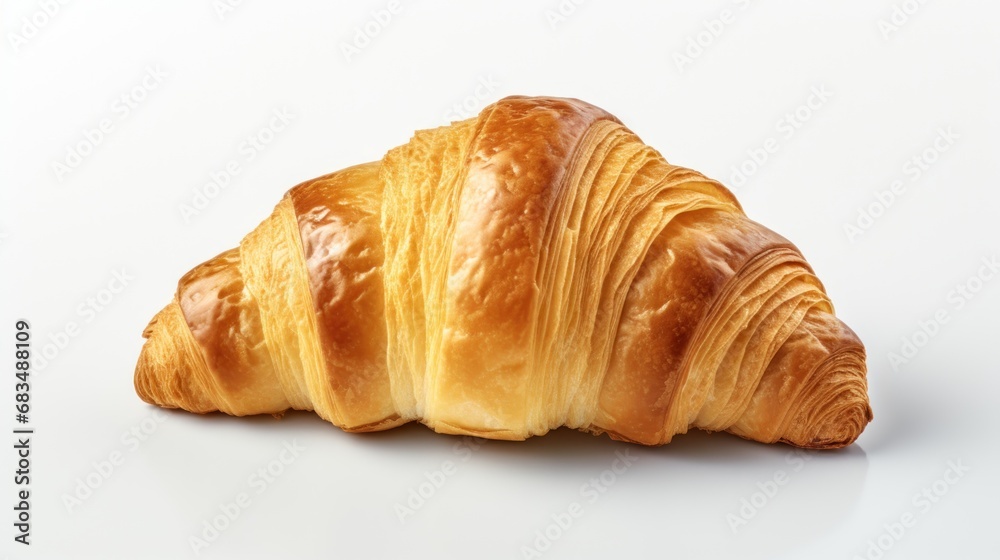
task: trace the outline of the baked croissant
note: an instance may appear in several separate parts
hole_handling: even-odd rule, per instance
[[[835,314],[823,287],[794,245],[746,217],[731,192],[714,180],[668,162],[606,111],[575,99],[508,97],[486,108],[478,117],[422,132],[377,160],[299,184],[286,194],[272,214],[234,248],[194,268],[181,279],[174,299],[149,322],[135,374],[135,387],[142,400],[164,407],[242,415],[310,409],[347,432],[384,430],[415,420],[443,433],[520,441],[563,425],[646,445],[663,444],[692,427],[809,448],[833,448],[853,443],[870,419],[863,344]]]

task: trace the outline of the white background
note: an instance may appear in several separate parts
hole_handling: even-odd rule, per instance
[[[243,491],[251,504],[200,554],[205,558],[523,558],[547,528],[556,537],[541,555],[546,558],[980,558],[997,557],[997,413],[1000,280],[978,278],[982,260],[998,256],[1000,81],[996,5],[969,1],[907,3],[891,31],[894,2],[581,2],[529,2],[407,2],[358,53],[346,57],[344,48],[387,2],[246,2],[221,16],[211,0],[162,3],[158,9],[127,2],[71,2],[49,17],[36,1],[2,3],[0,58],[0,263],[5,372],[13,367],[14,320],[30,319],[38,353],[74,322],[79,330],[32,373],[32,546],[13,543],[14,450],[0,452],[3,551],[11,558],[195,558],[189,539]],[[751,217],[793,240],[816,268],[842,317],[867,343],[874,422],[850,449],[798,457],[786,445],[763,446],[725,435],[688,434],[661,448],[641,448],[564,430],[523,443],[489,442],[476,452],[416,424],[378,435],[348,435],[304,412],[280,420],[157,412],[136,397],[131,380],[144,325],[169,299],[183,272],[240,241],[297,182],[375,158],[419,129],[445,124],[465,100],[474,111],[507,94],[573,96],[608,109],[673,162],[695,168],[732,186]],[[187,221],[180,208],[233,158],[242,172]],[[401,523],[395,509],[447,460],[456,466],[439,489]],[[239,147],[283,107],[295,117],[251,162]],[[104,118],[114,127],[67,173],[53,170]],[[626,451],[638,459],[592,503],[589,483]],[[133,279],[98,312],[85,310],[122,268]],[[777,147],[744,183],[732,173],[770,138]],[[809,101],[814,86],[832,93],[824,103],[817,98],[791,136],[781,120]],[[12,373],[0,385],[2,424],[14,429]],[[263,490],[247,478],[268,465],[284,472]],[[576,501],[584,512],[565,530],[550,527]],[[904,337],[923,346],[894,369],[889,353],[904,351]],[[860,208],[877,214],[859,235],[849,236],[844,224],[858,225]],[[304,449],[287,467],[273,462],[292,441]],[[757,494],[780,470],[787,480],[772,497]],[[165,73],[154,89],[138,90],[149,67]],[[897,179],[903,188],[887,206],[875,197]],[[733,530],[744,499],[762,505]],[[97,469],[117,452],[123,460],[105,480]],[[87,478],[100,483],[79,505],[66,507],[66,496],[87,495]],[[952,292],[959,283],[978,290],[969,301]],[[927,153],[941,129],[956,138]],[[916,178],[914,156],[935,160]],[[889,529],[909,513],[916,524],[902,531]],[[143,97],[125,114],[120,96]],[[964,472],[945,483],[950,461]],[[134,428],[145,440],[121,439]],[[946,324],[926,323],[941,310]],[[916,497],[927,487],[936,501]]]

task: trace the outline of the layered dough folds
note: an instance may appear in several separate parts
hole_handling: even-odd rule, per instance
[[[784,441],[801,447],[838,447],[854,442],[871,417],[866,388],[864,348],[852,331],[838,320],[819,280],[792,243],[747,218],[731,193],[717,182],[667,162],[607,112],[573,99],[510,97],[487,108],[478,117],[433,130],[418,131],[410,142],[392,150],[380,161],[349,168],[296,186],[239,246],[195,268],[180,281],[176,297],[148,326],[135,377],[136,392],[147,402],[199,412],[217,410],[236,415],[311,410],[347,431],[382,430],[416,419],[439,432],[518,440],[564,425],[643,444],[663,444],[692,427],[729,432],[761,442]]]

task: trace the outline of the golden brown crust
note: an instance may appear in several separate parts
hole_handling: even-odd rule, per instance
[[[291,190],[290,195],[299,226],[312,298],[316,314],[319,338],[326,364],[327,380],[344,413],[344,430],[367,431],[391,427],[401,421],[392,402],[386,365],[386,342],[383,285],[380,269],[384,259],[379,221],[381,191],[378,179],[379,165],[375,163],[355,167],[302,184]]]
[[[205,367],[204,384],[213,386],[219,395],[220,409],[231,414],[274,413],[287,409],[289,405],[275,376],[272,363],[263,338],[258,310],[255,303],[249,300],[239,268],[240,255],[238,249],[232,249],[198,266],[181,278],[178,284],[177,301],[187,325],[204,359]]]
[[[691,372],[692,361],[698,345],[725,343],[721,339],[705,340],[704,333],[713,305],[719,306],[721,293],[753,259],[769,251],[791,247],[788,241],[753,222],[715,209],[687,213],[675,220],[658,236],[632,285],[619,325],[612,362],[601,393],[601,406],[595,426],[629,440],[649,444],[667,443],[674,434],[665,426],[671,407],[679,406],[680,386],[687,377],[693,375],[705,376],[713,372]]]
[[[455,216],[455,228],[447,271],[448,295],[444,302],[447,331],[441,342],[439,370],[430,396],[435,404],[431,426],[446,432],[479,435],[488,433],[494,438],[525,439],[533,371],[529,350],[540,301],[536,277],[546,249],[542,243],[553,209],[567,188],[564,184],[581,137],[599,120],[616,120],[597,108],[573,100],[509,98],[483,112],[466,165],[467,173]]]
[[[175,299],[150,321],[143,334],[146,339],[136,367],[134,382],[137,393],[145,402],[168,408],[182,408],[188,411],[202,413],[219,409],[213,401],[209,390],[201,380],[206,377],[207,367],[191,336]]]
[[[373,431],[418,419],[439,432],[521,440],[563,425],[643,444],[663,444],[692,427],[812,448],[839,447],[853,443],[872,417],[867,395],[864,349],[854,333],[836,318],[822,285],[792,243],[747,218],[730,191],[694,171],[672,166],[605,111],[573,99],[510,97],[487,108],[478,118],[416,133],[411,142],[390,151],[383,160],[350,168],[296,186],[241,246],[195,268],[180,281],[176,299],[151,321],[135,375],[136,392],[149,403],[201,412],[218,409],[232,414],[279,413],[288,408],[311,409],[347,431]]]

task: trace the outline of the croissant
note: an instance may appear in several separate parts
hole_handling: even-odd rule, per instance
[[[806,448],[835,448],[853,443],[873,416],[868,402],[864,346],[836,315],[823,287],[794,244],[747,218],[730,190],[694,171],[670,164],[609,113],[579,100],[521,96],[504,98],[470,119],[421,132],[377,161],[348,168],[292,187],[269,216],[239,244],[183,275],[173,300],[149,322],[134,378],[137,394],[148,403],[200,413],[218,411],[237,416],[307,409],[348,432],[384,430],[416,420],[440,432],[518,441],[564,426],[646,445],[661,445],[693,427],[770,443],[779,441]]]

